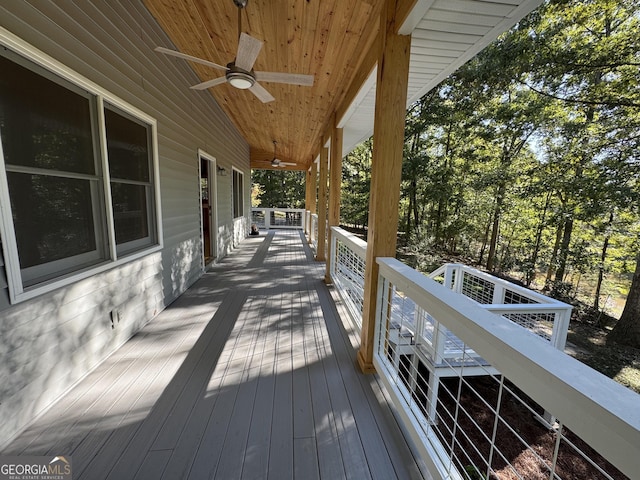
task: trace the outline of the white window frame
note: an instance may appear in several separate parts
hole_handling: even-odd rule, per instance
[[[21,39],[4,28],[0,26],[0,45],[49,72],[53,78],[58,77],[87,92],[96,98],[97,113],[91,121],[97,121],[99,145],[96,152],[101,168],[103,196],[101,199],[106,206],[104,215],[98,221],[105,219],[105,223],[102,228],[106,231],[108,244],[105,262],[67,274],[61,274],[53,279],[25,288],[19,261],[18,248],[11,210],[7,173],[2,146],[0,141],[0,233],[11,303],[16,304],[78,281],[161,250],[163,246],[163,238],[161,216],[157,121],[152,117],[54,59]],[[150,167],[152,196],[149,212],[154,219],[148,228],[153,232],[151,244],[145,239],[146,246],[136,251],[119,256],[116,245],[107,150],[104,112],[105,102],[148,125],[151,131],[149,146],[152,158]],[[102,241],[99,237],[96,242]]]
[[[246,212],[245,197],[244,193],[245,189],[244,172],[237,168],[232,166],[232,176],[231,180],[232,186],[232,219],[241,218],[246,216]],[[242,209],[242,213],[236,216],[235,208],[236,202],[236,186],[234,182],[234,172],[238,173],[242,179],[242,183],[241,187],[242,191],[240,197]]]

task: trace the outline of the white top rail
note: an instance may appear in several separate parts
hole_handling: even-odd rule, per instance
[[[264,229],[277,228],[305,229],[306,215],[305,209],[283,208],[272,208],[252,207],[252,223],[256,224],[259,228],[266,228]],[[291,218],[290,214],[296,214]]]
[[[339,227],[335,226],[331,227],[332,233],[335,237],[345,244],[357,255],[364,260],[366,257],[367,243],[363,240],[355,235]]]
[[[434,278],[444,275],[447,269],[452,269],[458,272],[465,272],[494,284],[501,286],[537,302],[545,304],[554,304],[560,306],[571,308],[571,306],[565,303],[521,286],[515,284],[490,274],[463,264],[451,263],[447,263],[437,269],[428,276]]]
[[[487,360],[543,408],[559,418],[572,430],[632,479],[640,470],[640,398],[638,394],[617,383],[546,343],[531,341],[531,337],[521,328],[488,311],[472,300],[460,295],[393,258],[378,258],[380,275],[388,279],[480,355]]]

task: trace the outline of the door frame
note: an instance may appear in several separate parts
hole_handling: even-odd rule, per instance
[[[218,190],[217,185],[217,161],[215,157],[209,154],[202,149],[198,149],[198,188],[200,220],[200,227],[202,268],[205,270],[207,266],[214,262],[218,256],[218,211],[217,207],[218,203],[217,194]],[[202,161],[208,162],[208,186],[209,208],[210,215],[209,228],[210,246],[211,250],[210,255],[211,260],[207,263],[206,260],[207,256],[205,251],[204,222],[202,204],[203,198],[201,185],[202,171]]]

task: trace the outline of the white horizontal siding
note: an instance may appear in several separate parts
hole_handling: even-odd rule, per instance
[[[31,2],[5,2],[0,7],[0,25],[54,59],[157,120],[160,188],[164,248],[158,252],[17,305],[9,305],[3,261],[0,257],[0,431],[0,447],[54,401],[61,394],[176,298],[201,275],[202,259],[198,166],[198,148],[215,157],[219,166],[227,169],[229,176],[217,176],[218,224],[219,258],[232,248],[234,225],[231,210],[231,165],[245,172],[246,205],[249,205],[249,147],[209,93],[192,91],[187,87],[199,81],[187,63],[153,52],[157,45],[172,47],[171,43],[141,2],[134,0],[114,2],[73,2],[69,0],[35,0]],[[120,309],[123,320],[111,329],[110,311]]]

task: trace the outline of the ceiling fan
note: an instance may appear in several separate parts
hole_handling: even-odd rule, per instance
[[[274,167],[280,167],[293,166],[297,165],[295,163],[285,162],[282,161],[276,157],[276,149],[277,143],[274,139],[273,143],[274,145],[274,156],[271,162],[271,166]]]
[[[220,84],[227,83],[238,89],[248,89],[263,103],[272,102],[274,98],[258,81],[281,83],[293,85],[312,86],[314,81],[313,75],[257,71],[253,71],[253,66],[263,46],[263,42],[242,32],[242,9],[247,6],[249,0],[233,0],[238,9],[238,50],[235,60],[225,66],[180,52],[162,47],[156,47],[155,51],[212,67],[226,72],[224,77],[220,77],[189,87],[196,90],[203,90]]]

